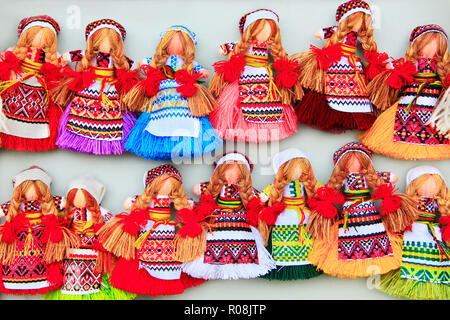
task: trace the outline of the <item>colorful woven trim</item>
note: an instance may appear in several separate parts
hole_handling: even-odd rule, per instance
[[[351,142],[346,144],[335,152],[333,156],[333,160],[335,167],[337,164],[347,152],[359,152],[365,154],[371,161],[372,159],[372,152],[364,145],[358,142]]]
[[[122,40],[125,40],[126,35],[126,31],[124,27],[119,23],[111,19],[103,19],[92,22],[86,26],[85,35],[86,40],[96,31],[99,29],[104,28],[109,28],[114,30],[121,36]]]
[[[54,19],[49,16],[45,15],[40,15],[38,16],[34,16],[25,18],[20,21],[18,27],[18,37],[20,37],[23,31],[34,26],[38,26],[47,27],[54,31],[55,35],[59,34],[60,29],[59,25]]]
[[[429,32],[436,32],[441,33],[448,41],[448,37],[443,28],[438,25],[434,24],[428,24],[430,25],[425,25],[419,26],[413,29],[410,36],[410,43],[414,42],[416,39],[425,34]]]
[[[238,152],[234,151],[232,152],[226,153],[224,154],[214,162],[214,167],[215,169],[220,165],[226,162],[227,161],[235,161],[244,163],[247,167],[249,169],[250,173],[253,171],[253,164],[252,164],[247,156]]]
[[[359,12],[363,12],[367,14],[371,15],[371,12],[369,4],[363,1],[353,0],[351,0],[340,5],[337,10],[336,13],[336,21],[339,23],[344,19],[354,13]]]
[[[144,177],[144,184],[146,188],[154,179],[155,179],[159,176],[165,174],[169,175],[182,182],[182,178],[180,172],[173,166],[169,164],[164,164],[147,171]]]
[[[279,18],[277,14],[271,10],[267,9],[259,9],[254,11],[253,11],[242,16],[239,22],[239,30],[241,34],[242,35],[246,28],[252,23],[258,20],[263,19],[267,19],[275,21],[278,23],[279,22]]]
[[[165,34],[170,31],[179,31],[184,33],[188,35],[194,43],[194,45],[197,45],[198,43],[196,34],[190,30],[190,29],[185,26],[181,25],[175,25],[171,26],[166,30],[162,32],[161,31],[160,38],[161,40]]]

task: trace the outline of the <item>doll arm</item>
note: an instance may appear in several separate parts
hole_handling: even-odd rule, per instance
[[[66,199],[66,198],[59,196],[53,196],[53,200],[56,207],[58,211],[63,211],[65,209]]]
[[[220,45],[219,48],[219,54],[225,56],[232,52],[237,42],[232,42],[228,43],[225,43]]]
[[[209,182],[205,182],[198,184],[194,185],[193,191],[194,193],[195,194],[199,196],[203,195],[209,184]]]
[[[0,217],[3,217],[7,215],[9,208],[11,204],[11,202],[9,201],[7,202],[6,202],[0,205]]]
[[[261,193],[260,191],[259,197],[262,202],[266,203],[269,199],[271,192],[271,191],[273,187],[272,185],[269,185],[265,187]]]
[[[113,216],[111,212],[108,210],[102,207],[100,207],[100,211],[105,223],[109,222]]]
[[[61,58],[67,62],[80,62],[84,56],[85,52],[84,50],[75,50],[64,53]]]
[[[194,61],[193,64],[193,71],[202,75],[202,78],[208,78],[209,76],[209,71],[204,67],[196,61]]]
[[[130,59],[129,57],[125,56],[126,59],[129,65],[130,70],[135,70],[138,66],[139,65],[135,63],[134,60]]]

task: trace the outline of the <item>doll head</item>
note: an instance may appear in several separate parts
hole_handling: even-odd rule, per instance
[[[352,142],[345,145],[336,151],[333,157],[334,167],[332,174],[328,182],[328,186],[336,190],[340,189],[345,178],[351,173],[358,173],[365,176],[369,186],[376,188],[383,183],[382,179],[377,174],[372,162],[372,155],[369,149],[365,146],[357,142]]]
[[[299,180],[304,186],[308,197],[313,197],[318,183],[314,175],[314,173],[308,157],[303,151],[292,148],[291,149],[287,149],[281,152],[274,157],[273,164],[274,170],[276,174],[269,198],[269,205],[276,201],[281,201],[284,187],[292,181]]]
[[[224,155],[215,162],[215,169],[205,192],[205,194],[211,195],[213,198],[217,198],[222,189],[223,186],[227,184],[234,184],[237,188],[244,206],[253,198],[253,194],[251,173],[253,166],[246,156],[237,152],[232,152]]]
[[[189,30],[187,27],[179,25],[175,25],[170,27],[165,31],[161,33],[160,38],[161,38],[154,55],[150,65],[158,69],[162,68],[170,55],[178,55],[184,62],[182,68],[191,71],[193,68],[193,64],[195,57],[195,47],[197,44],[197,39],[196,34]]]
[[[66,205],[65,216],[68,221],[72,221],[73,217],[73,212],[75,208],[85,208],[91,212],[93,222],[96,224],[104,222],[99,205],[104,197],[105,191],[104,185],[93,177],[88,175],[85,175],[73,180],[69,184]]]
[[[60,29],[58,23],[52,18],[48,16],[36,16],[34,17],[25,18],[20,21],[18,28],[18,34],[19,38],[13,51],[13,52],[19,60],[23,60],[26,56],[28,49],[33,47],[41,49],[45,52],[45,61],[50,63],[57,64],[58,60],[57,55],[57,36]]]
[[[13,185],[14,189],[10,207],[6,219],[7,221],[11,221],[20,213],[20,203],[28,201],[39,201],[41,206],[43,215],[52,214],[57,215],[57,209],[55,205],[53,197],[50,191],[51,177],[39,167],[34,166],[21,172],[13,178]]]
[[[244,15],[240,20],[239,27],[241,38],[234,48],[232,54],[245,54],[245,53],[254,41],[262,42],[266,41],[270,47],[270,53],[275,60],[288,56],[282,46],[281,38],[281,34],[278,23],[279,21],[278,15],[273,11],[266,9],[260,9]]]
[[[103,20],[98,20],[91,23],[86,27],[86,49],[85,54],[81,61],[80,70],[85,72],[92,64],[94,59],[99,52],[107,51],[112,57],[114,66],[116,69],[129,70],[129,64],[123,53],[123,41],[126,35],[126,32],[122,25],[115,21],[110,19],[101,19]]]
[[[346,35],[352,31],[356,31],[361,40],[362,48],[369,51],[377,51],[377,46],[374,38],[372,20],[370,7],[366,2],[357,0],[351,0],[340,5],[336,12],[336,21],[338,24],[336,32],[325,42],[325,47],[342,42]]]
[[[137,198],[131,209],[147,209],[152,200],[156,198],[159,195],[166,195],[173,201],[175,209],[178,210],[185,208],[190,208],[190,206],[183,187],[181,175],[176,168],[168,164],[165,164],[147,171],[144,177],[144,182],[145,188],[144,193]]]
[[[450,72],[450,56],[448,50],[448,38],[446,33],[440,26],[431,24],[429,25],[419,26],[413,29],[410,38],[410,45],[405,54],[405,58],[415,63],[419,59],[423,57],[426,58],[434,58],[437,63],[437,72],[441,80],[445,79]]]
[[[447,214],[450,209],[450,193],[448,192],[448,188],[441,172],[437,168],[429,166],[419,166],[408,171],[407,176],[407,181],[406,194],[407,194],[414,198],[424,197],[431,198],[435,198],[439,204],[439,211],[443,214]]]

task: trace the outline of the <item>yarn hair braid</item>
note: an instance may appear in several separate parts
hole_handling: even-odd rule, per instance
[[[23,60],[26,57],[28,49],[32,46],[32,43],[36,36],[42,31],[42,35],[43,39],[42,49],[45,53],[45,61],[53,64],[58,66],[57,47],[57,38],[54,32],[50,28],[38,26],[33,26],[28,29],[24,30],[20,36],[13,50],[13,52],[19,60]]]
[[[81,192],[85,198],[86,204],[86,209],[91,212],[92,216],[92,220],[94,224],[104,223],[103,215],[102,217],[100,207],[94,197],[90,193],[83,189],[70,189],[67,195],[66,206],[65,210],[64,215],[68,222],[72,222],[73,218],[73,215],[75,208],[74,202],[73,202],[77,192]]]

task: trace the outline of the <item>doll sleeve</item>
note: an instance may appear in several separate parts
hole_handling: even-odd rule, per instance
[[[270,195],[273,188],[273,185],[267,185],[260,194],[259,197],[262,200],[260,201],[267,202],[269,199]]]
[[[334,27],[329,27],[321,29],[320,32],[320,37],[322,40],[330,38],[336,31],[337,30],[337,26],[332,26]]]
[[[60,211],[64,210],[65,204],[65,198],[60,196],[53,196],[54,203],[58,211]]]
[[[387,183],[391,182],[392,178],[392,176],[393,176],[391,172],[384,171],[382,172],[377,172],[377,175],[386,183]]]
[[[125,202],[129,205],[130,209],[133,206],[136,201],[138,197],[138,195],[137,195],[130,197],[126,198]]]
[[[231,42],[229,43],[225,43],[220,45],[219,47],[228,55],[233,50],[235,45],[236,45],[237,42]]]
[[[254,196],[259,197],[260,197],[261,191],[257,190],[256,188],[252,187],[252,191]]]
[[[197,73],[203,70],[206,70],[206,68],[202,66],[202,65],[195,61],[193,63],[193,69],[195,73]]]
[[[7,202],[6,202],[0,205],[0,217],[3,217],[7,215],[9,208],[11,204],[11,202],[9,201]]]
[[[204,183],[200,183],[199,186],[200,195],[203,195],[209,184],[209,182],[202,182]]]
[[[85,51],[83,50],[73,50],[68,52],[69,60],[66,62],[80,62],[84,56]]]
[[[135,64],[134,60],[131,59],[126,56],[125,57],[129,65],[130,70],[134,67],[135,67],[136,62]]]
[[[145,58],[139,62],[141,63],[139,64],[146,65],[150,65],[151,61],[152,61],[152,57],[147,57],[149,58]]]
[[[101,214],[104,219],[105,224],[106,223],[110,221],[113,216],[111,212],[108,210],[102,207],[100,207]]]

